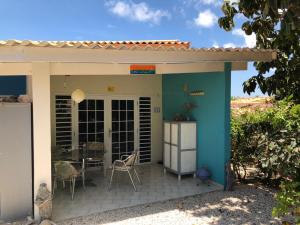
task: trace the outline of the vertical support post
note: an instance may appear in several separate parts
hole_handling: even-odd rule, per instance
[[[224,143],[224,152],[225,150],[224,159],[224,183],[224,187],[226,187],[226,174],[225,169],[226,163],[230,160],[231,154],[231,112],[231,71],[232,63],[230,62],[225,62],[224,66],[225,80],[225,118],[224,123],[225,121],[224,128],[225,126]]]
[[[51,127],[50,120],[51,122],[50,105],[50,64],[45,62],[33,62],[32,65],[32,88],[33,110],[33,145],[34,149],[33,153],[34,157],[33,156],[34,161],[33,163],[34,199],[37,194],[40,183],[46,183],[51,192]],[[39,220],[39,213],[38,208],[34,205],[34,218]]]
[[[30,75],[26,75],[26,93],[32,100],[32,76]]]

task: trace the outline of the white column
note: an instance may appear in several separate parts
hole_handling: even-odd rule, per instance
[[[30,75],[26,75],[26,93],[32,100],[32,76]]]
[[[34,162],[33,166],[34,172],[34,197],[35,199],[40,183],[46,183],[51,192],[51,136],[50,97],[50,64],[43,62],[34,62],[32,65],[32,88],[33,110],[33,130]],[[39,212],[37,207],[35,205],[34,211],[34,215],[35,219],[39,219]]]

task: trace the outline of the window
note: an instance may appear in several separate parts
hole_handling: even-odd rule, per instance
[[[140,97],[139,100],[139,115],[140,119],[139,132],[139,139],[140,159],[140,163],[152,162],[151,161],[151,98],[149,97]]]
[[[56,146],[60,146],[64,148],[69,149],[72,147],[72,101],[71,96],[59,95],[57,95],[55,100],[56,120]]]

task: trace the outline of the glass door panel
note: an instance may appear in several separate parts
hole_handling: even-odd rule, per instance
[[[112,119],[111,124],[111,135],[112,157],[112,163],[114,160],[121,159],[121,155],[130,155],[134,151],[135,133],[135,127],[134,104],[134,100],[130,100],[126,99],[127,100],[111,100],[111,113]]]
[[[78,127],[79,141],[79,145],[82,145],[88,142],[104,142],[104,100],[102,99],[87,99],[78,104]]]

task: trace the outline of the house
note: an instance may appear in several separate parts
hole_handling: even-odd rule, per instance
[[[184,113],[183,105],[188,101],[192,101],[197,106],[192,112],[191,117],[197,121],[197,154],[196,159],[197,169],[205,165],[211,172],[213,181],[225,186],[225,174],[224,167],[230,156],[230,99],[231,71],[246,70],[248,61],[270,61],[276,58],[276,52],[271,50],[243,48],[191,48],[190,43],[174,40],[127,41],[25,41],[9,40],[0,42],[0,75],[7,78],[1,78],[1,83],[8,82],[10,86],[0,84],[0,94],[23,94],[25,86],[28,95],[32,97],[33,147],[33,192],[35,197],[41,182],[45,182],[51,190],[52,185],[51,158],[51,146],[62,145],[71,147],[89,140],[93,141],[98,140],[104,143],[107,153],[106,163],[109,164],[120,157],[120,147],[127,153],[136,148],[144,148],[139,159],[141,164],[154,164],[163,160],[163,121],[170,121],[179,113]],[[85,93],[86,105],[72,103],[66,106],[65,113],[67,117],[73,119],[64,122],[68,125],[65,129],[57,129],[59,114],[56,109],[61,100],[71,100],[72,91],[79,89]],[[130,115],[132,124],[127,123],[127,133],[124,137],[127,145],[121,146],[120,137],[113,139],[112,130],[118,132],[121,128],[113,128],[113,120],[122,123],[121,119],[114,119],[114,110],[118,111],[120,118],[123,111]],[[140,122],[143,118],[138,103],[142,101],[151,108],[150,114],[151,124],[142,145],[138,134]],[[81,121],[81,117],[88,117],[91,110],[91,115],[97,113],[97,117],[85,123]],[[119,108],[123,104],[135,105],[132,109],[113,108],[115,103]],[[9,80],[18,75],[26,76],[26,80],[21,76],[11,83]],[[35,218],[39,215],[38,209],[34,208]],[[118,145],[118,150],[114,150],[114,145]],[[99,110],[94,106],[99,104]]]

